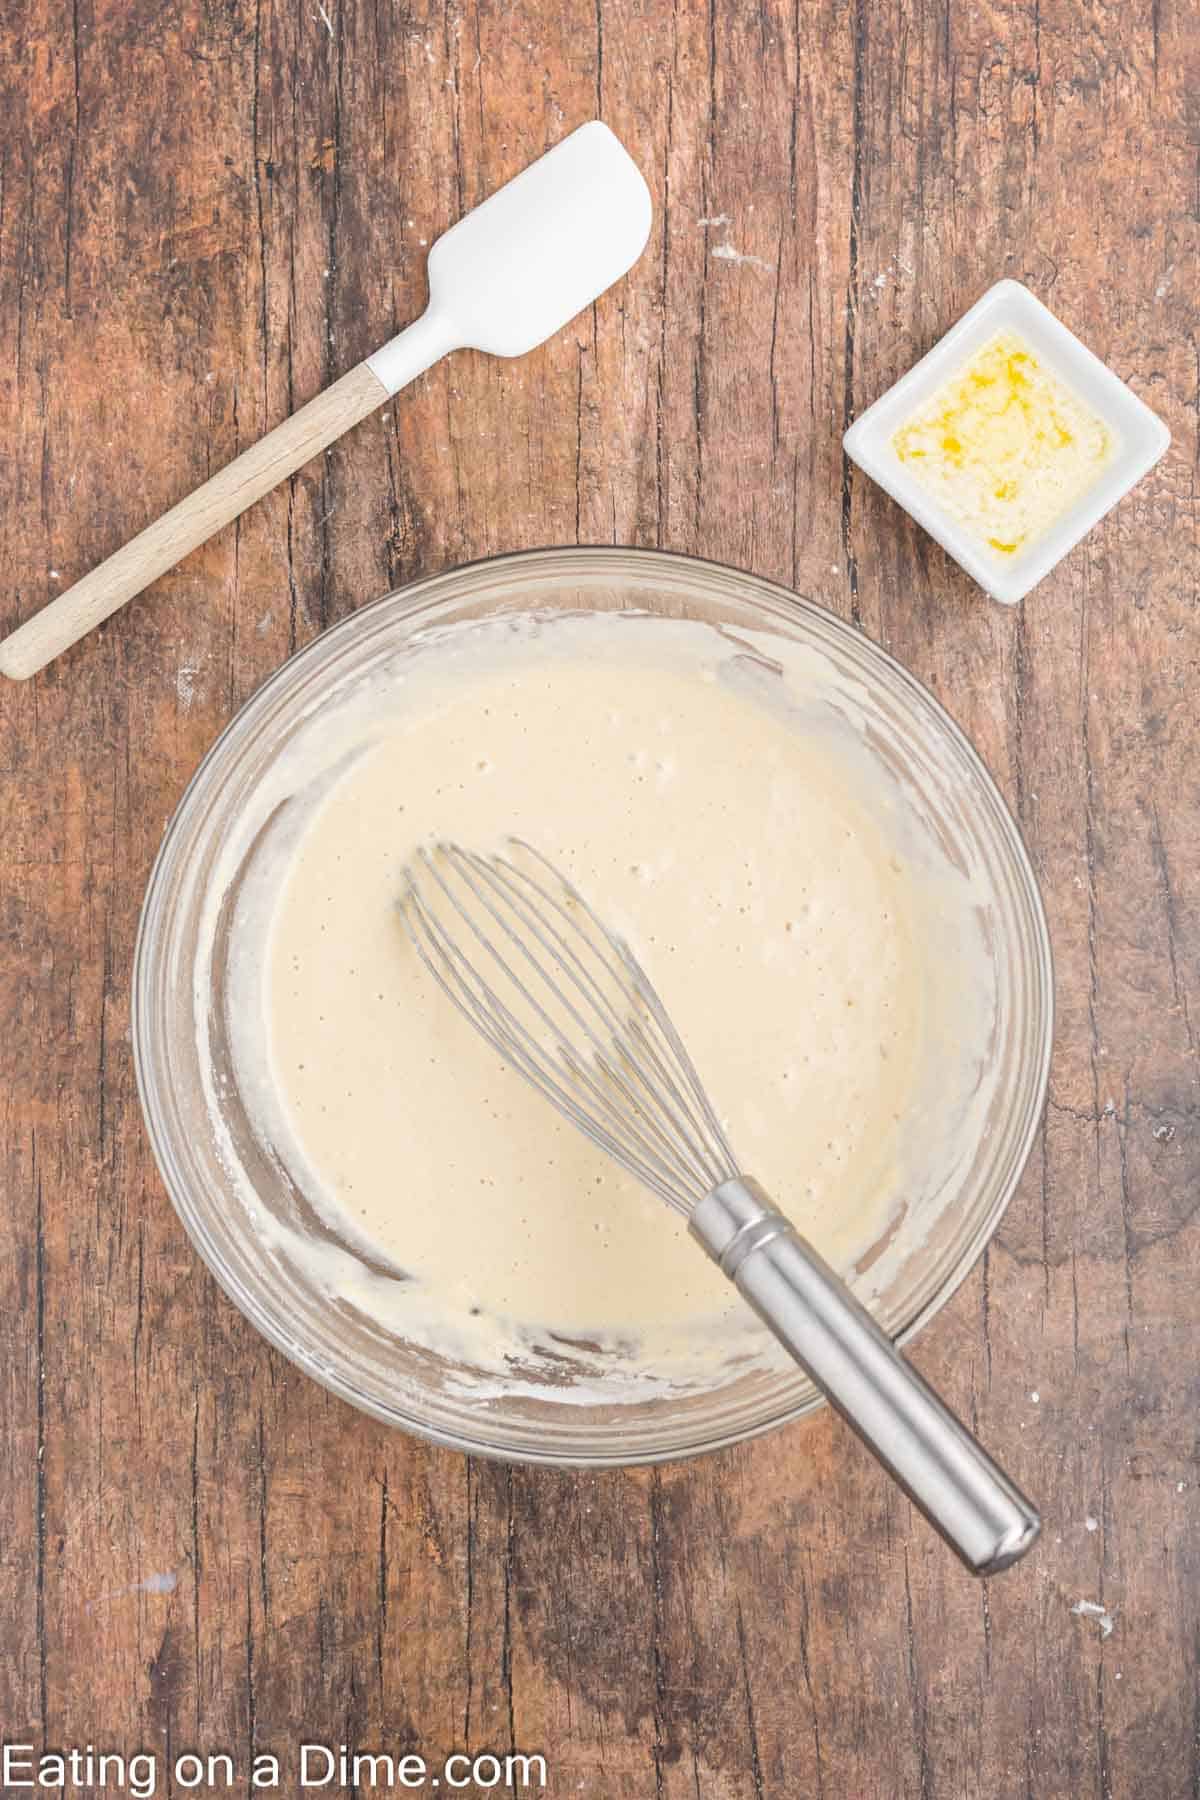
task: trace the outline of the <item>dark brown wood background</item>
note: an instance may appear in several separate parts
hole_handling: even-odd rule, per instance
[[[1200,1465],[1197,1277],[1200,1272],[1200,613],[1197,606],[1200,228],[1200,18],[1189,0],[940,1],[545,0],[534,5],[338,0],[38,0],[0,14],[0,623],[11,626],[420,310],[427,241],[572,126],[599,112],[624,138],[655,190],[655,232],[634,276],[540,352],[512,365],[464,354],[441,366],[34,682],[0,693],[2,1247],[0,1258],[0,1729],[39,1744],[290,1754],[297,1741],[545,1751],[554,1797],[987,1800],[1200,1795]],[[215,731],[293,647],[394,584],[490,551],[573,540],[661,544],[756,569],[851,615],[930,684],[974,737],[1019,813],[1044,883],[1057,955],[1060,1012],[1051,1104],[1029,1171],[989,1255],[917,1344],[916,1356],[1045,1505],[1045,1538],[1025,1565],[984,1586],[970,1580],[829,1418],[690,1466],[584,1477],[475,1464],[390,1433],[327,1396],[261,1343],[203,1272],[168,1204],[143,1139],[130,1060],[128,997],[137,908],[163,825]],[[1171,424],[1174,446],[1153,474],[1018,611],[992,605],[840,455],[842,428],[1002,274],[1024,279]],[[1074,1605],[1106,1606],[1112,1635]]]

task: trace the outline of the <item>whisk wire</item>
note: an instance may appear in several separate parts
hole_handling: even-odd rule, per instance
[[[408,869],[399,907],[409,938],[438,986],[499,1054],[535,1085],[572,1124],[675,1209],[686,1213],[716,1186],[736,1173],[736,1163],[693,1064],[654,989],[627,946],[609,932],[574,888],[533,848],[513,839],[513,847],[542,865],[541,880],[506,856],[484,857],[449,843],[422,850]],[[472,941],[484,952],[504,985],[503,994],[468,950]]]
[[[447,978],[412,929],[413,914],[405,918],[417,952],[429,973],[454,1005],[505,1060],[539,1089],[559,1112],[602,1149],[625,1166],[669,1204],[675,1204],[671,1172],[656,1168],[604,1131],[540,1061],[527,1055],[515,1031],[490,1021],[486,1005]],[[505,1010],[492,998],[498,1011]]]
[[[644,1129],[648,1129],[658,1154],[650,1159],[660,1175],[691,1188],[698,1183],[698,1198],[713,1186],[699,1158],[687,1163],[687,1139],[680,1140],[680,1121],[666,1115],[666,1126],[654,1115],[663,1105],[622,1043],[624,1024],[567,941],[538,908],[506,877],[522,878],[522,872],[503,858],[492,862],[453,846],[443,846],[444,858],[515,947],[592,1047],[592,1070],[576,1054],[560,1025],[530,991],[491,937],[470,914],[434,865],[431,872],[466,924],[553,1036],[556,1072],[564,1069],[585,1086],[612,1131],[635,1154],[647,1150],[631,1126],[629,1108]],[[607,1031],[598,1031],[561,987],[561,977],[543,965],[527,934],[550,955],[586,1004],[594,1005]],[[578,922],[535,881],[528,884],[578,932]],[[495,899],[510,906],[525,929],[524,935],[503,914]],[[622,1077],[607,1051],[615,1048],[634,1082]],[[580,931],[582,941],[596,955],[596,946]],[[492,893],[481,893],[478,876]],[[529,1047],[529,1034],[521,1037]],[[604,1080],[597,1082],[594,1068]]]
[[[561,902],[536,883],[529,874],[498,858],[520,879],[536,889],[581,935],[639,1011],[629,1012],[622,1030],[631,1032],[678,1103],[682,1117],[673,1120],[695,1134],[706,1158],[703,1173],[719,1183],[736,1171],[736,1163],[723,1130],[692,1061],[655,988],[626,943],[614,937],[579,891],[534,847],[519,839],[512,839],[513,844],[541,864],[569,898],[575,915],[582,913],[591,924],[595,937],[590,939]],[[647,1011],[664,1038],[669,1061],[674,1061],[678,1080],[645,1031],[641,1015]],[[647,1088],[657,1103],[662,1099],[651,1086]],[[635,1056],[630,1063],[643,1076]],[[706,1128],[711,1142],[702,1143]]]
[[[424,966],[452,1003],[501,1056],[541,1090],[563,1116],[672,1206],[679,1206],[677,1173],[628,1132],[614,1133],[588,1111],[558,1078],[559,1072],[540,1049],[535,1040],[435,919],[414,885],[405,891],[400,911],[408,933]]]
[[[623,1017],[611,1005],[561,934],[533,900],[523,916],[530,929],[547,933],[573,968],[577,969],[607,1019],[612,1043],[629,1080],[622,1084],[603,1058],[608,1073],[656,1136],[667,1154],[680,1160],[683,1179],[696,1178],[706,1193],[724,1177],[720,1162],[704,1146],[698,1123],[678,1082],[643,1027],[637,1011],[645,1008],[647,982],[639,966],[624,946],[614,942],[583,899],[560,875],[556,877],[572,902],[573,912],[533,877],[502,857],[495,865],[532,891],[573,930],[619,988],[626,1007]],[[582,929],[577,915],[582,911],[599,935],[599,942]],[[687,1065],[697,1097],[706,1102],[694,1071]],[[655,1087],[645,1068],[647,1061],[665,1092]],[[732,1162],[726,1147],[726,1161]]]

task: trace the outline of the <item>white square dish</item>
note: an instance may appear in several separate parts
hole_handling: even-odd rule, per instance
[[[1159,460],[1171,440],[1165,424],[1022,284],[1008,278],[994,285],[907,374],[886,391],[845,433],[844,451],[928,532],[995,599],[1010,604],[1020,601]],[[958,375],[982,348],[1003,331],[1024,339],[1052,375],[1094,412],[1113,434],[1113,451],[1089,487],[1005,566],[986,555],[983,542],[957,521],[909,471],[894,447],[893,436],[946,382]]]

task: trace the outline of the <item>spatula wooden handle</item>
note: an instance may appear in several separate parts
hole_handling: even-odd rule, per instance
[[[313,399],[0,642],[0,672],[16,680],[30,677],[232,520],[382,404],[390,392],[364,361]]]

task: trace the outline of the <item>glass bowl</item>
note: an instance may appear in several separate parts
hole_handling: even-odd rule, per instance
[[[735,1371],[711,1390],[601,1405],[593,1381],[573,1402],[569,1384],[554,1397],[450,1380],[438,1357],[319,1292],[285,1258],[265,1252],[272,1220],[295,1219],[295,1197],[278,1167],[249,1130],[221,1017],[221,935],[202,941],[217,904],[216,871],[249,797],[293,735],[429,627],[514,613],[613,610],[648,611],[785,637],[822,652],[861,695],[869,748],[885,778],[913,797],[944,850],[974,871],[994,990],[991,1041],[978,1078],[983,1096],[958,1155],[906,1199],[902,1219],[858,1263],[858,1290],[887,1331],[904,1341],[952,1295],[996,1229],[1031,1149],[1045,1099],[1052,1037],[1052,966],[1043,907],[1019,832],[977,753],[932,696],[882,649],[829,612],[767,581],[704,561],[654,551],[584,548],[517,553],[428,578],[363,608],[290,659],[244,706],[203,759],[168,828],[148,886],[135,957],[132,1011],[135,1066],[148,1132],[167,1190],[193,1243],[231,1299],[272,1343],[324,1386],[376,1417],[462,1451],[533,1463],[591,1467],[679,1458],[730,1444],[794,1420],[822,1401],[798,1369]]]

